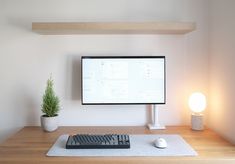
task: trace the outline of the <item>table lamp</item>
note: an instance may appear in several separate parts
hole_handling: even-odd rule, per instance
[[[190,96],[189,101],[189,106],[193,113],[192,112],[191,119],[191,126],[192,130],[202,130],[204,129],[203,116],[202,112],[205,110],[206,106],[206,98],[202,93],[198,92],[197,92],[195,93],[194,93]]]

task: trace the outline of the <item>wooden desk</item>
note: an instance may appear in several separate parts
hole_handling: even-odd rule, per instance
[[[2,144],[0,146],[0,164],[7,163],[27,164],[40,163],[47,164],[45,163],[66,164],[72,163],[85,164],[112,164],[117,163],[140,164],[144,163],[145,164],[188,164],[235,164],[235,147],[210,130],[206,130],[202,132],[195,131],[191,131],[189,127],[167,127],[167,130],[154,131],[150,131],[145,127],[60,127],[57,131],[50,133],[43,132],[40,127],[24,127],[22,130]],[[82,133],[117,133],[140,134],[179,134],[198,152],[199,156],[195,157],[46,157],[46,153],[60,135],[69,133],[71,134]]]

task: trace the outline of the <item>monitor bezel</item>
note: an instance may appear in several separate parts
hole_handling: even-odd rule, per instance
[[[164,56],[81,56],[81,104],[84,105],[149,105],[154,105],[166,104],[166,57]],[[164,102],[160,102],[144,103],[84,103],[83,98],[83,59],[111,59],[109,58],[116,59],[125,58],[129,59],[136,58],[136,59],[143,58],[149,59],[150,58],[160,58],[164,59]]]

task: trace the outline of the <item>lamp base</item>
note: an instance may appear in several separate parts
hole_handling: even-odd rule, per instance
[[[199,131],[204,130],[203,115],[204,114],[192,114],[191,117],[191,126],[192,130],[198,130]]]

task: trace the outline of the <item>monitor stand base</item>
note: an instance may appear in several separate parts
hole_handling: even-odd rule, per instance
[[[151,130],[162,130],[166,129],[166,127],[161,125],[158,125],[148,124],[148,128]]]

